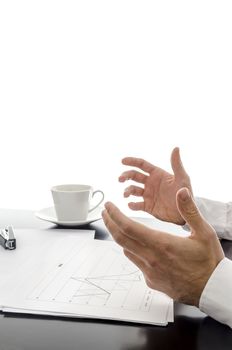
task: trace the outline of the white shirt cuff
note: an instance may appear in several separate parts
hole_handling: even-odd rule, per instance
[[[232,328],[232,261],[227,258],[223,258],[220,262],[215,269],[209,279],[203,291],[200,299],[199,306],[200,310],[215,319],[222,323],[226,324]]]

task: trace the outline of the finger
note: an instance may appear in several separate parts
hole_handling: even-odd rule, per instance
[[[148,162],[143,159],[139,158],[131,157],[126,157],[122,159],[122,164],[130,166],[133,166],[138,168],[148,173],[150,173],[154,170],[155,166]]]
[[[102,216],[105,224],[107,228],[112,235],[117,244],[118,244],[125,249],[126,249],[132,252],[137,255],[140,255],[147,254],[147,250],[148,249],[143,246],[137,241],[125,235],[119,228],[111,219],[106,210],[102,211]]]
[[[173,149],[171,156],[171,165],[175,176],[183,178],[183,176],[186,176],[187,174],[182,163],[180,156],[180,152],[178,147],[177,147]]]
[[[137,182],[140,183],[144,184],[147,178],[147,175],[141,173],[135,170],[131,170],[123,172],[119,178],[120,183],[121,182],[125,182],[127,180],[132,180]]]
[[[145,271],[145,270],[147,267],[145,262],[138,256],[134,254],[130,251],[126,249],[123,250],[126,257],[138,267],[141,271]]]
[[[145,202],[132,202],[128,203],[129,208],[135,211],[139,211],[140,210],[145,211]]]
[[[155,242],[159,242],[162,238],[162,232],[151,229],[141,224],[130,219],[122,213],[120,211],[113,203],[109,202],[107,202],[106,204],[105,202],[105,207],[110,217],[123,233],[129,237],[136,240],[141,244],[148,246],[152,245],[156,248]],[[159,247],[158,243],[157,245],[157,249]]]
[[[204,227],[206,222],[205,221],[198,209],[194,201],[188,188],[184,187],[179,190],[176,195],[176,200],[178,209],[181,215],[186,222],[188,224],[190,228],[197,232],[203,232],[202,228]]]
[[[126,198],[130,196],[130,195],[137,196],[143,196],[144,190],[143,188],[136,186],[132,185],[128,187],[124,190],[124,197]]]

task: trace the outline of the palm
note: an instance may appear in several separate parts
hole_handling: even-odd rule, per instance
[[[178,190],[182,187],[189,187],[190,184],[187,183],[187,179],[181,183],[177,181],[173,175],[159,168],[155,168],[147,179],[144,185],[144,191],[143,195],[144,203],[144,210],[159,219],[165,221],[172,222],[178,224],[183,224],[184,222],[177,208],[176,203],[176,194]]]
[[[130,197],[128,196],[133,195],[144,198],[142,202],[133,202],[129,203],[129,207],[133,210],[142,210],[147,212],[159,219],[178,224],[184,224],[185,222],[178,211],[176,203],[176,194],[179,189],[183,187],[188,187],[192,193],[190,180],[182,165],[180,158],[178,149],[174,149],[172,155],[171,161],[174,172],[174,175],[167,172],[162,169],[151,164],[141,159],[135,158],[125,158],[123,161],[124,164],[134,166],[148,173],[148,175],[134,170],[124,172],[120,178],[122,182],[131,179],[144,185],[143,188],[136,186],[129,186],[125,192],[125,197]]]

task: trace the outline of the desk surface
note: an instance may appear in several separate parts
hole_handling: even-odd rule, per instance
[[[187,350],[204,349],[208,349],[212,350],[217,349],[223,350],[232,349],[232,332],[228,327],[221,324],[200,312],[197,308],[177,303],[175,305],[175,322],[170,324],[166,327],[149,326],[136,324],[123,323],[112,321],[97,321],[56,318],[52,317],[12,315],[6,317],[0,313],[0,350],[37,350],[44,349],[69,350],[73,349],[90,350],[118,349],[122,350],[143,349],[160,349],[164,350],[169,349],[182,349]],[[30,228],[59,229],[55,226],[41,221],[35,218],[32,211],[0,209],[0,228],[11,223],[16,228]],[[96,239],[108,239],[108,234],[102,220],[100,220],[84,227],[90,229],[96,229]],[[222,243],[225,252],[228,257],[232,258],[232,242],[224,241]]]

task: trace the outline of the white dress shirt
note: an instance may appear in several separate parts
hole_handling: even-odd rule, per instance
[[[224,258],[217,266],[210,277],[201,295],[199,305],[200,310],[222,323],[226,324],[232,328],[232,261],[226,258]],[[206,220],[213,226],[217,233],[219,238],[232,240],[232,203],[223,203],[202,198],[194,198],[200,211]]]

